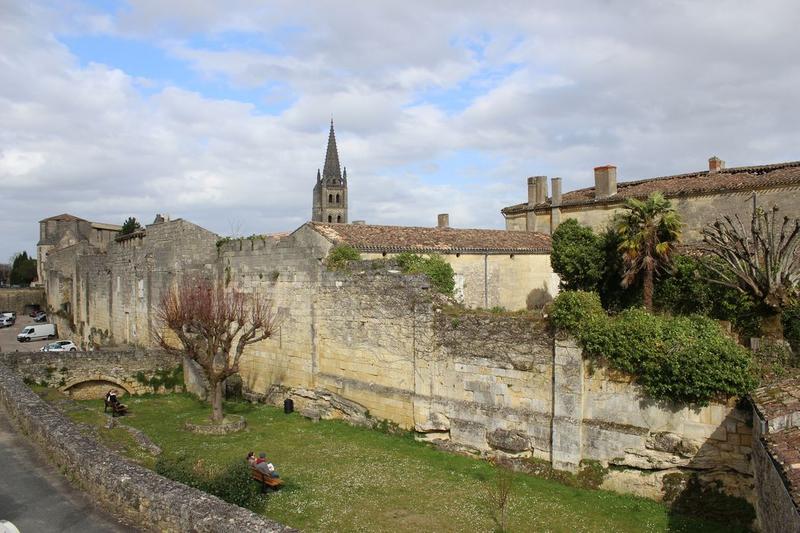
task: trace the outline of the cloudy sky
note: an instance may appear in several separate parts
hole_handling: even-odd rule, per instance
[[[563,176],[565,190],[591,185],[594,165],[616,163],[621,181],[703,169],[714,153],[734,166],[800,159],[800,32],[800,9],[795,1],[513,1],[496,2],[444,1],[284,2],[167,0],[30,2],[23,0],[0,0],[0,263],[20,249],[35,252],[39,219],[65,212],[96,221],[116,223],[131,215],[149,224],[157,212],[186,218],[222,235],[289,231],[309,219],[316,169],[323,164],[329,119],[335,120],[341,162],[348,167],[351,218],[386,224],[434,225],[437,212],[448,212],[455,227],[504,227],[500,207],[525,200],[527,175]]]

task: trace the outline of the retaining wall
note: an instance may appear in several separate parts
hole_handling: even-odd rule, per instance
[[[75,424],[32,392],[15,372],[0,363],[0,404],[20,430],[71,480],[108,511],[145,530],[172,532],[290,532],[295,530],[195,489],[163,477],[145,468],[120,458],[118,454],[81,434]]]

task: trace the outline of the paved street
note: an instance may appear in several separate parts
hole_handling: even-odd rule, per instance
[[[24,327],[35,323],[31,317],[27,316],[17,315],[17,319],[15,325],[7,328],[0,328],[0,352],[29,351],[37,351],[43,346],[48,343],[59,339],[34,341],[21,343],[16,340],[16,337]]]
[[[0,485],[0,518],[13,522],[22,533],[72,532],[76,533],[109,532],[130,532],[135,530],[118,524],[115,520],[94,507],[87,496],[71,486],[55,468],[46,464],[28,442],[14,431],[4,410],[0,409]]]

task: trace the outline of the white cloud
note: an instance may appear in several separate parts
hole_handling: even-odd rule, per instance
[[[309,219],[315,170],[323,164],[328,117],[334,113],[341,160],[349,168],[352,218],[377,223],[434,225],[436,212],[449,212],[455,226],[502,227],[499,207],[524,200],[526,175],[561,175],[566,189],[588,185],[594,164],[617,163],[623,180],[700,169],[713,153],[735,165],[797,159],[800,71],[796,58],[800,13],[790,1],[743,2],[505,2],[498,6],[474,2],[370,2],[362,4],[274,2],[139,2],[107,14],[74,2],[56,11],[32,4],[0,0],[0,184],[0,223],[15,230],[0,244],[0,258],[25,248],[32,252],[38,235],[37,220],[61,212],[114,223],[134,214],[148,223],[157,211],[185,217],[218,232],[229,232],[232,219],[240,220],[243,233],[288,230]],[[251,103],[202,94],[192,87],[124,71],[119,65],[80,62],[56,35],[98,34],[157,43],[171,59],[184,62],[202,78],[264,96]],[[480,151],[487,164],[463,167],[442,184],[437,161],[465,151]],[[286,102],[289,108],[271,116],[258,110],[269,99]]]

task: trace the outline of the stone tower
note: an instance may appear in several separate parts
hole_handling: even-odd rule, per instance
[[[333,120],[331,120],[326,156],[322,173],[318,169],[316,182],[313,192],[313,198],[312,221],[330,223],[348,223],[347,192],[347,179],[346,166],[341,172],[336,143]]]

